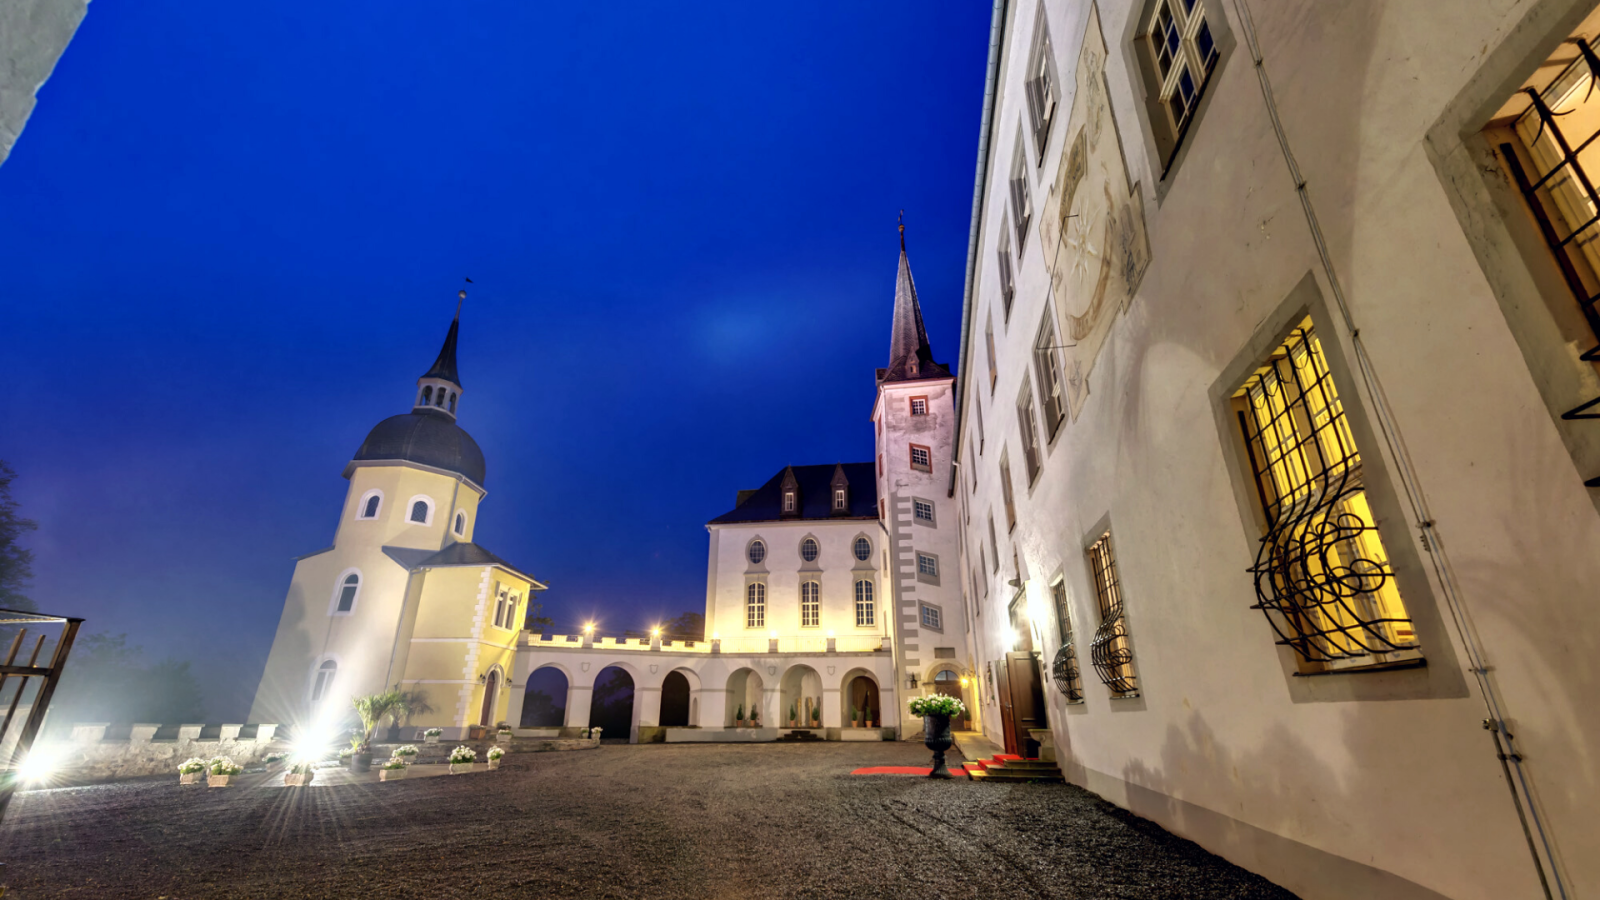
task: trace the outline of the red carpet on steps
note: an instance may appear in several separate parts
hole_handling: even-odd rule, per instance
[[[861,767],[851,772],[852,775],[907,775],[928,776],[931,772],[931,767],[891,766]]]

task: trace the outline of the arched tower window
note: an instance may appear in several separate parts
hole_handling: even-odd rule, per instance
[[[413,503],[410,517],[410,521],[418,523],[426,523],[429,511],[427,502],[424,500],[418,500]]]
[[[319,702],[330,693],[337,668],[337,663],[333,660],[325,660],[319,667],[314,675],[311,697],[313,703]]]
[[[454,526],[454,533],[458,536],[464,536],[466,524],[466,517],[464,512],[458,511],[455,517]]]
[[[448,409],[452,414],[455,412],[456,402],[456,395],[453,391],[449,393]]]
[[[446,396],[445,390],[441,387],[436,397],[436,406],[442,408],[445,406]]]
[[[380,507],[381,499],[380,495],[373,495],[367,499],[365,506],[362,513],[362,518],[376,518]]]
[[[432,401],[432,397],[433,389],[431,385],[423,386],[420,405],[425,406],[430,405]]]
[[[345,578],[342,584],[336,606],[336,612],[347,613],[352,611],[359,590],[360,578],[358,574],[352,573]]]

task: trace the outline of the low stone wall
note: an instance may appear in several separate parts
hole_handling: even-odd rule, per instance
[[[164,726],[153,724],[134,724],[125,736],[115,733],[108,737],[109,723],[74,724],[69,733],[40,740],[34,747],[57,756],[59,771],[76,780],[111,780],[161,774],[175,774],[180,763],[192,757],[208,759],[225,755],[241,766],[259,765],[272,750],[283,752],[283,746],[273,747],[278,724],[246,725],[237,724]]]

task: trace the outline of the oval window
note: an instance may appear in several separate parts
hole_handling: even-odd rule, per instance
[[[819,552],[819,547],[816,541],[810,538],[806,538],[802,543],[801,548],[801,554],[803,559],[807,562],[813,562],[818,558]]]
[[[854,544],[854,554],[857,559],[864,562],[868,560],[871,554],[871,545],[868,539],[864,537],[858,537]]]
[[[765,557],[765,551],[764,542],[757,540],[749,544],[748,555],[749,562],[754,565],[761,564]]]

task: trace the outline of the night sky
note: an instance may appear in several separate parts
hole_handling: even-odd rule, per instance
[[[900,212],[936,357],[955,364],[990,6],[984,2],[658,3],[185,3],[93,3],[0,175],[0,278],[6,381],[0,455],[15,467],[21,513],[36,520],[33,597],[44,611],[87,617],[89,631],[127,634],[150,654],[194,661],[213,721],[240,721],[257,684],[297,556],[329,546],[347,484],[340,472],[374,423],[410,408],[415,381],[436,355],[466,275],[474,280],[461,320],[462,425],[484,448],[489,474],[475,540],[551,584],[543,599],[563,631],[592,616],[613,633],[704,606],[707,522],[784,465],[872,459],[873,367],[886,365]]]

